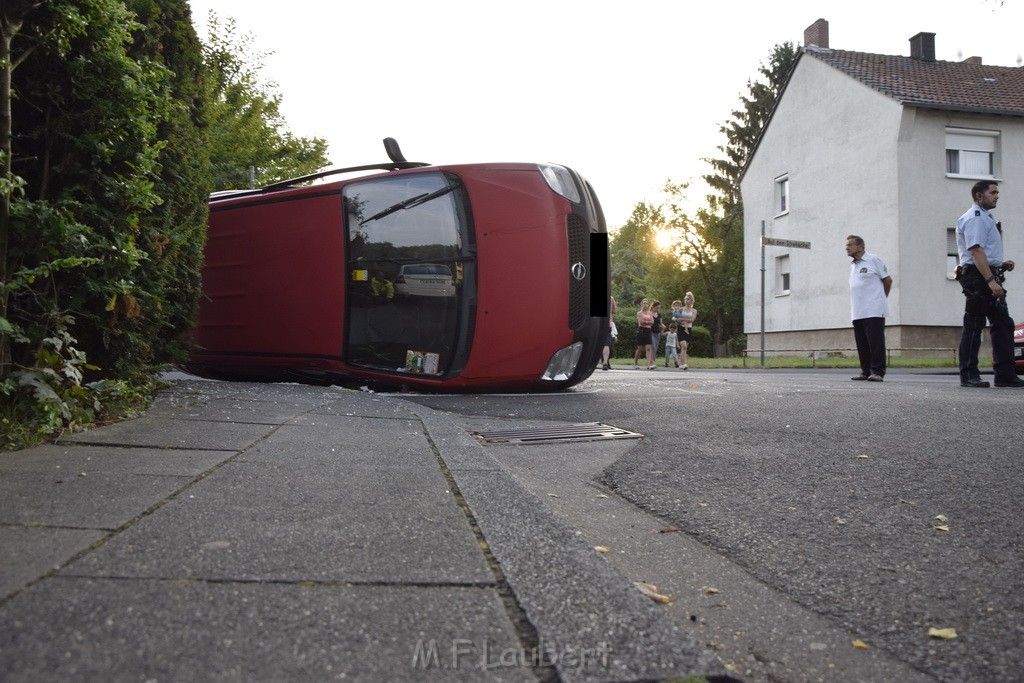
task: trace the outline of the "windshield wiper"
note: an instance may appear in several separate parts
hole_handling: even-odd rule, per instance
[[[360,222],[360,226],[379,219],[398,211],[415,207],[426,203],[451,192],[455,189],[454,186],[448,186],[429,193],[425,193],[411,197],[388,207],[382,210],[370,217]]]

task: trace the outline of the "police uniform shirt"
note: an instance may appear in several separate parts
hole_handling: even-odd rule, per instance
[[[1002,240],[995,219],[990,212],[975,204],[957,220],[956,237],[961,266],[974,265],[973,257],[969,247],[980,246],[984,251],[990,266],[995,267],[1002,265],[1003,259],[1003,251]]]
[[[874,254],[864,253],[860,259],[851,263],[850,278],[851,304],[852,320],[876,317],[888,317],[889,313],[888,301],[882,281],[890,276],[883,261]]]

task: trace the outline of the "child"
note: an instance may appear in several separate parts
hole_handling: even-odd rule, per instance
[[[679,345],[677,335],[677,325],[673,323],[669,325],[669,330],[666,336],[665,353],[665,367],[669,367],[670,358],[673,362],[675,367],[679,368],[678,357],[678,351]]]

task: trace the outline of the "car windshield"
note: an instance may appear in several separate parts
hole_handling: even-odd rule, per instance
[[[471,280],[472,264],[467,264],[465,238],[468,233],[468,219],[463,208],[463,194],[457,180],[437,171],[373,179],[350,184],[344,189],[348,248],[348,323],[346,327],[346,355],[350,364],[390,371],[443,375],[466,349],[460,350],[458,340],[465,335],[466,313],[463,306]]]

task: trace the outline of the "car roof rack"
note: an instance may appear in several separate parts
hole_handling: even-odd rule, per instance
[[[384,139],[384,145],[391,162],[321,170],[317,172],[269,184],[259,188],[236,190],[228,190],[211,193],[211,199],[217,199],[255,194],[271,191],[338,174],[376,170],[383,170],[390,171],[429,166],[428,162],[411,162],[406,160],[394,138],[389,137]]]

